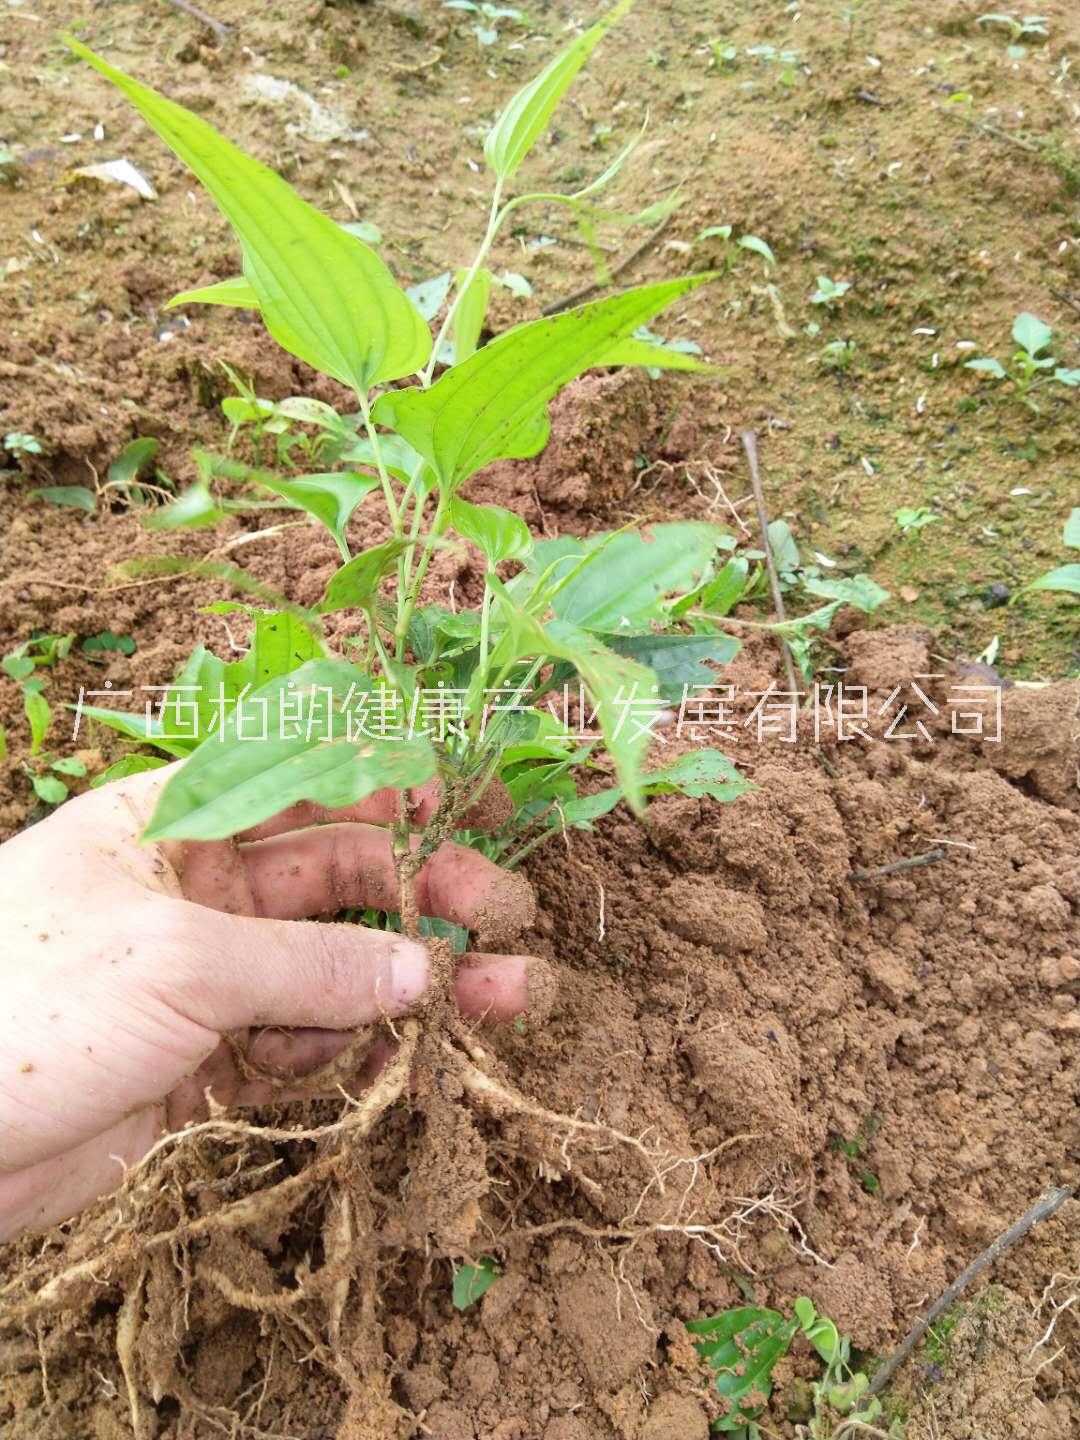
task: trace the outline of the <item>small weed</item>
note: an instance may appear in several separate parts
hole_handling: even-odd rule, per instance
[[[1013,596],[1011,604],[1021,595],[1033,591],[1049,591],[1080,595],[1080,563],[1070,563],[1045,573],[1025,586]],[[1080,549],[1080,507],[1073,509],[1064,525],[1063,542],[1066,547],[1073,549]]]
[[[794,86],[799,66],[799,52],[791,49],[782,49],[766,44],[762,44],[745,48],[745,55],[758,59],[760,63],[777,68],[779,84],[789,87]]]
[[[1012,329],[1012,339],[1017,347],[1008,367],[994,357],[981,357],[965,362],[965,368],[991,376],[996,381],[1011,380],[1017,397],[1032,411],[1040,414],[1039,407],[1032,398],[1032,392],[1051,384],[1060,384],[1072,388],[1080,387],[1080,368],[1061,367],[1053,356],[1045,354],[1054,340],[1052,328],[1030,312],[1023,312],[1017,316]]]
[[[806,1406],[809,1418],[796,1426],[796,1434],[810,1440],[827,1440],[843,1428],[843,1418],[858,1409],[858,1420],[867,1427],[882,1416],[882,1403],[877,1397],[866,1398],[871,1384],[867,1375],[852,1365],[850,1337],[841,1336],[833,1320],[818,1313],[810,1298],[803,1296],[794,1301],[793,1317],[786,1320],[780,1312],[747,1305],[687,1324],[700,1358],[716,1372],[716,1386],[726,1410],[713,1424],[714,1429],[742,1440],[760,1440],[763,1432],[759,1422],[773,1390],[773,1371],[798,1336],[810,1344],[824,1363],[824,1371],[810,1386]],[[899,1428],[894,1426],[886,1434],[900,1436]]]
[[[724,242],[721,263],[724,273],[730,273],[735,264],[737,250],[744,250],[758,255],[763,259],[766,276],[772,266],[776,266],[776,257],[768,243],[760,237],[749,233],[741,235],[738,239],[733,240],[733,227],[729,225],[713,225],[703,229],[695,236],[694,245],[700,245],[712,240],[718,239]]]
[[[817,276],[817,286],[810,298],[810,304],[832,306],[837,305],[851,288],[851,283],[846,281],[835,281],[826,276]]]
[[[851,339],[836,339],[825,345],[820,353],[820,363],[826,368],[846,373],[851,367],[857,347],[855,341]]]
[[[526,23],[525,13],[518,9],[498,6],[488,3],[474,3],[474,0],[444,0],[444,8],[474,13],[478,18],[473,29],[479,44],[483,47],[494,45],[499,38],[498,24],[503,20],[512,20],[522,24]]]
[[[1047,16],[1032,15],[1021,18],[1006,13],[987,13],[977,17],[976,24],[982,26],[993,25],[1003,27],[1008,31],[1010,42],[1007,48],[1007,53],[1011,59],[1018,60],[1023,58],[1026,53],[1026,48],[1022,41],[1040,40],[1048,36]]]
[[[465,1264],[455,1271],[453,1280],[452,1297],[454,1307],[459,1310],[464,1310],[479,1301],[499,1276],[495,1263],[490,1257],[481,1257],[478,1262]]]
[[[23,432],[8,432],[4,438],[4,447],[11,455],[35,455],[39,456],[45,453],[44,443],[32,434]]]
[[[929,507],[920,506],[915,508],[902,507],[893,512],[893,518],[902,535],[912,534],[934,523],[940,522],[942,517],[934,513]]]
[[[738,48],[731,44],[724,44],[719,40],[711,40],[709,44],[710,57],[707,68],[718,72],[735,68],[738,60]]]

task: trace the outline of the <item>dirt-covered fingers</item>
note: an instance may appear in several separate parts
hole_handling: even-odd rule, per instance
[[[210,855],[193,847],[181,876],[186,897],[214,909],[287,920],[329,914],[348,908],[399,909],[399,893],[389,832],[380,827],[360,824],[328,824],[231,848],[227,854]],[[531,888],[522,876],[509,873],[470,848],[447,842],[422,866],[414,882],[419,913],[451,921],[476,932],[486,945],[510,939],[530,927],[535,910]]]

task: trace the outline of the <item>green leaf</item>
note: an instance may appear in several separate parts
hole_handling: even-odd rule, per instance
[[[96,789],[115,780],[164,766],[170,762],[158,756],[139,754],[130,754],[115,762],[103,772],[92,779],[89,788]]]
[[[769,265],[776,265],[776,258],[770,246],[762,239],[756,235],[748,234],[740,237],[736,246],[760,255]]]
[[[152,716],[148,726],[145,716],[94,706],[84,705],[81,710],[82,717],[99,722],[133,740],[152,744],[174,758],[183,758],[194,748],[194,740],[162,738],[167,728]]]
[[[1080,595],[1080,563],[1071,563],[1053,570],[1039,577],[1024,588],[1027,591],[1042,590],[1057,591]]]
[[[687,1323],[688,1332],[706,1337],[694,1342],[699,1355],[716,1373],[716,1388],[728,1403],[726,1412],[716,1427],[729,1430],[760,1416],[772,1391],[772,1373],[777,1363],[786,1353],[799,1327],[798,1320],[786,1321],[777,1312],[747,1306],[728,1311],[719,1316]]]
[[[1036,356],[1050,344],[1053,334],[1051,327],[1029,312],[1023,312],[1017,316],[1012,329],[1012,337],[1016,344],[1031,356]]]
[[[127,444],[116,459],[110,465],[107,472],[109,481],[124,485],[130,484],[136,480],[141,471],[151,463],[159,449],[159,441],[152,437],[138,437]]]
[[[53,775],[32,776],[32,787],[37,796],[45,803],[52,806],[58,806],[68,797],[69,791],[67,785]]]
[[[597,363],[606,366],[641,366],[672,371],[690,372],[706,374],[723,374],[730,370],[730,366],[716,365],[703,361],[693,354],[664,344],[658,344],[632,337],[621,341]]]
[[[421,938],[433,937],[449,941],[452,953],[463,954],[468,949],[469,933],[467,928],[438,917],[420,916],[418,920],[418,927]]]
[[[405,293],[426,322],[433,321],[446,300],[453,281],[453,274],[448,270],[434,277],[410,287]]]
[[[347,554],[345,530],[351,515],[368,494],[379,488],[380,482],[377,476],[346,472],[318,473],[299,476],[289,481],[261,473],[251,477],[255,482],[318,519],[330,532],[343,552]]]
[[[0,725],[0,760],[6,759],[8,754],[7,732],[4,726]]]
[[[619,342],[674,301],[714,277],[704,274],[637,288],[558,315],[523,324],[503,333],[464,362],[445,372],[430,389],[411,388],[384,393],[373,410],[377,419],[399,433],[432,465],[441,486],[448,491],[493,459],[535,456],[546,444],[549,432],[547,404],[564,385],[597,363]]]
[[[826,1316],[817,1316],[810,1324],[802,1323],[806,1337],[826,1364],[831,1364],[838,1354],[840,1347],[840,1335],[834,1322]]]
[[[50,767],[55,772],[80,778],[86,775],[86,764],[75,756],[70,757],[62,757],[51,762]]]
[[[807,577],[804,581],[804,588],[811,594],[825,598],[839,600],[866,613],[871,613],[890,598],[890,593],[864,573],[848,578]]]
[[[94,513],[96,502],[93,492],[84,486],[51,486],[28,491],[30,498],[41,499],[54,506],[77,508],[89,513]]]
[[[718,527],[699,522],[674,522],[650,526],[641,531],[623,531],[612,536],[598,535],[578,544],[581,556],[597,550],[595,557],[562,585],[551,601],[556,616],[585,629],[613,633],[638,631],[666,619],[665,599],[671,595],[697,589],[705,580],[717,548],[727,534]],[[534,563],[543,564],[547,551],[538,544]]]
[[[544,656],[569,661],[579,673],[596,708],[596,720],[628,802],[637,813],[642,809],[641,765],[650,744],[649,721],[659,707],[656,678],[649,669],[608,649],[593,635],[559,618],[545,626],[515,606],[504,586],[494,577],[488,577],[508,628],[492,651],[490,670],[492,674],[520,659]]]
[[[1006,371],[997,359],[988,357],[982,357],[966,362],[964,367],[975,371],[990,374],[1001,381],[1006,378]]]
[[[197,480],[174,501],[140,517],[144,527],[151,530],[171,530],[183,528],[203,528],[215,525],[230,512],[218,505],[204,480]]]
[[[533,543],[527,524],[514,513],[501,507],[476,505],[455,496],[450,505],[450,525],[464,538],[476,545],[486,557],[490,569],[505,560],[525,558],[531,551]]]
[[[792,1305],[794,1313],[805,1333],[812,1326],[816,1318],[816,1310],[811,1300],[805,1296],[799,1296]]]
[[[414,373],[426,362],[432,344],[427,326],[376,253],[305,202],[275,172],[244,154],[203,120],[117,70],[69,36],[65,43],[124,93],[170,148],[201,180],[237,234],[244,252],[244,275],[254,291],[267,329],[284,349],[364,395],[372,385]]]
[[[52,712],[49,704],[39,688],[42,682],[39,680],[26,682],[23,687],[24,711],[31,730],[31,755],[36,755],[41,749],[51,724]]]
[[[688,751],[669,765],[656,770],[648,771],[641,777],[644,790],[649,796],[676,792],[695,798],[709,798],[722,803],[726,803],[754,790],[756,786],[742,778],[733,763],[720,752],[712,749]]]
[[[337,570],[328,582],[324,595],[316,609],[322,614],[349,608],[369,608],[383,579],[394,570],[398,557],[408,546],[408,540],[394,538],[362,552]]]
[[[267,705],[266,740],[238,733],[236,711],[227,719],[221,739],[199,747],[166,785],[144,839],[222,839],[257,824],[302,799],[333,808],[354,804],[381,787],[406,788],[424,783],[436,773],[435,755],[425,739],[348,737],[348,720],[342,705],[358,703],[357,696],[375,688],[374,682],[356,667],[340,661],[312,660],[292,672],[269,681],[245,700],[244,725],[251,725],[249,705]],[[279,724],[281,706],[288,703],[288,724]]]
[[[129,656],[135,652],[136,647],[134,639],[130,636],[119,636],[107,630],[83,639],[81,646],[83,652],[89,654],[104,652],[116,652]]]
[[[490,270],[480,267],[466,288],[461,292],[454,315],[451,359],[448,363],[458,365],[475,353],[482,330],[494,276]],[[460,286],[467,277],[467,271],[458,271],[455,282]]]
[[[1071,388],[1075,388],[1080,387],[1080,368],[1067,369],[1062,367],[1055,368],[1053,378],[1060,383],[1064,384]]]
[[[482,1298],[500,1274],[493,1260],[483,1256],[476,1264],[465,1264],[454,1272],[452,1292],[453,1305],[461,1312]]]
[[[23,647],[3,657],[2,668],[13,680],[20,682],[33,674],[35,667],[34,659],[23,653]]]
[[[1072,548],[1080,548],[1080,506],[1072,510],[1069,517],[1064,526],[1063,539],[1066,546]]]
[[[612,26],[627,12],[634,0],[619,0],[618,4],[605,16],[565,48],[530,82],[511,99],[485,139],[484,154],[489,168],[503,181],[512,177],[547,124],[559,101],[593,50]]]
[[[721,617],[726,616],[743,595],[749,570],[749,562],[744,556],[733,556],[718,573],[699,593],[693,603],[696,608]],[[677,616],[680,612],[680,607],[676,605],[674,612]]]
[[[781,574],[793,572],[799,568],[801,563],[799,553],[789,525],[784,520],[773,520],[768,527],[768,535],[769,543],[777,569]]]
[[[716,675],[702,662],[709,661],[718,665],[729,664],[742,647],[739,640],[725,634],[694,635],[651,633],[640,635],[603,634],[599,637],[615,652],[644,664],[654,672],[660,685],[660,696],[666,700],[681,700],[685,687],[712,684]]]
[[[181,292],[168,301],[163,308],[168,309],[187,303],[200,303],[240,308],[259,308],[259,298],[251,284],[244,276],[237,276],[205,287],[201,287]]]

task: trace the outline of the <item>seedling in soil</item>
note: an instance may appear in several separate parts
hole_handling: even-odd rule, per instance
[[[499,1276],[495,1263],[490,1257],[481,1257],[475,1264],[466,1264],[455,1271],[452,1290],[452,1298],[455,1309],[464,1310],[479,1301]]]
[[[22,768],[30,780],[35,794],[44,803],[54,808],[68,798],[70,788],[58,777],[62,775],[81,778],[86,776],[86,765],[75,756],[54,759],[45,753],[32,762],[24,762]]]
[[[1080,595],[1080,563],[1070,563],[1045,573],[1025,586],[1014,595],[1010,603],[1014,602],[1019,596],[1032,591],[1049,591]],[[1063,543],[1069,548],[1080,549],[1080,508],[1074,508],[1065,524],[1063,534]]]
[[[709,41],[710,58],[708,64],[708,68],[719,72],[736,67],[738,60],[738,48],[731,44],[724,44],[719,40]]]
[[[1006,49],[1010,58],[1016,60],[1022,59],[1026,53],[1026,48],[1022,41],[1040,40],[1048,36],[1047,16],[1033,15],[1020,18],[1013,15],[1001,13],[987,13],[977,17],[976,24],[982,26],[992,25],[1006,28],[1011,42]]]
[[[837,339],[826,344],[820,353],[820,362],[826,368],[832,369],[845,374],[851,367],[857,347],[855,341],[851,339]]]
[[[1033,412],[1041,413],[1031,393],[1054,383],[1073,388],[1080,386],[1080,368],[1061,367],[1053,356],[1045,354],[1054,339],[1051,327],[1027,311],[1017,316],[1012,329],[1012,338],[1017,347],[1008,367],[994,357],[981,357],[965,362],[965,368],[989,375],[996,381],[1012,380],[1017,397]]]
[[[748,56],[756,58],[763,64],[777,67],[779,83],[787,87],[794,86],[799,64],[799,52],[791,49],[779,49],[767,43],[746,48],[745,52]]]
[[[843,281],[835,281],[826,276],[817,276],[817,287],[810,297],[810,304],[832,306],[839,304],[851,287],[851,282]]]
[[[932,524],[940,522],[942,517],[934,513],[928,506],[903,507],[893,512],[893,519],[903,536],[911,535]]]
[[[22,692],[24,711],[31,734],[31,757],[38,756],[47,737],[52,721],[52,709],[43,692],[47,680],[36,671],[51,669],[70,652],[75,636],[71,633],[62,636],[49,634],[34,636],[6,654],[0,664],[7,675],[19,684]]]
[[[276,174],[247,157],[201,120],[70,41],[72,48],[120,89],[208,189],[242,242],[244,275],[177,299],[255,308],[282,348],[354,391],[357,410],[351,419],[309,402],[296,419],[341,440],[347,470],[284,478],[231,459],[196,454],[205,478],[226,471],[307,511],[332,535],[344,558],[313,611],[286,605],[270,613],[232,604],[211,608],[246,613],[255,630],[250,651],[232,664],[198,650],[178,681],[222,702],[227,715],[209,744],[202,724],[188,743],[115,714],[85,710],[186,761],[163,790],[144,837],[153,840],[224,840],[302,800],[339,809],[387,787],[401,791],[401,816],[391,829],[398,898],[396,922],[412,939],[425,936],[413,889],[418,870],[446,838],[472,839],[467,816],[496,775],[506,783],[514,816],[491,843],[510,863],[569,824],[587,826],[621,800],[639,814],[653,792],[733,799],[747,788],[723,755],[702,749],[654,772],[643,772],[652,723],[672,689],[713,678],[704,661],[731,658],[735,642],[706,624],[690,631],[675,612],[678,601],[714,581],[735,541],[721,526],[683,522],[578,539],[536,541],[515,513],[464,499],[462,488],[485,465],[538,454],[549,438],[548,404],[563,386],[593,366],[709,367],[635,337],[635,331],[714,276],[698,274],[640,287],[509,330],[477,349],[487,293],[486,257],[506,217],[533,195],[504,196],[567,87],[630,0],[622,0],[606,17],[578,37],[511,101],[488,134],[483,153],[495,179],[488,223],[471,265],[454,282],[437,335],[373,249],[301,200]],[[399,1023],[397,1056],[333,1130],[337,1141],[306,1171],[241,1203],[289,1209],[334,1165],[346,1140],[356,1145],[406,1092],[432,1132],[467,1130],[480,1151],[467,1106],[513,1126],[515,1146],[549,1178],[572,1171],[586,1188],[588,1146],[622,1147],[662,1189],[663,1148],[597,1121],[551,1112],[520,1093],[464,1027],[453,1002],[451,946],[433,937],[430,993],[422,1014]],[[436,553],[463,544],[482,560],[483,594],[476,611],[454,612],[426,598],[423,587]],[[353,555],[346,531],[351,512],[377,495],[384,507],[387,539]],[[357,663],[330,654],[322,634],[322,616],[344,612],[354,622]],[[438,777],[441,801],[422,835],[410,836],[408,791]],[[565,684],[579,687],[584,733],[572,732],[544,703]],[[240,717],[253,704],[289,721],[255,739]],[[333,1064],[335,1076],[353,1075],[371,1041],[363,1034]],[[630,152],[630,145],[584,193],[561,200],[574,204],[609,182]],[[204,520],[210,497],[207,479],[181,498]],[[574,772],[601,783],[599,794],[570,794]],[[302,1082],[314,1090],[328,1083],[320,1071]],[[455,363],[438,372],[450,340]]]
[[[8,432],[4,438],[4,447],[11,455],[42,455],[44,451],[43,443],[32,434],[23,432]]]
[[[766,275],[776,263],[776,257],[768,243],[758,236],[751,234],[745,234],[732,241],[733,229],[732,225],[713,225],[702,230],[695,236],[694,245],[700,245],[712,239],[719,239],[724,242],[722,261],[722,269],[728,274],[733,268],[737,258],[736,252],[740,249],[757,254],[764,260]]]
[[[804,1296],[795,1300],[791,1319],[776,1311],[747,1305],[687,1324],[700,1358],[716,1372],[716,1386],[726,1409],[711,1428],[743,1440],[761,1440],[762,1433],[773,1435],[772,1429],[759,1423],[773,1391],[775,1367],[798,1337],[809,1343],[824,1363],[824,1372],[811,1384],[811,1417],[795,1426],[795,1434],[808,1440],[831,1440],[845,1431],[843,1418],[857,1410],[861,1426],[868,1427],[882,1415],[882,1403],[875,1397],[866,1399],[870,1384],[866,1374],[852,1366],[850,1337],[841,1336],[833,1320],[818,1313],[811,1300]],[[898,1430],[870,1432],[893,1436]]]
[[[525,23],[525,15],[521,10],[498,6],[488,3],[474,3],[474,0],[444,0],[444,8],[469,12],[479,17],[473,28],[479,44],[486,47],[495,44],[499,37],[498,25],[501,20],[509,19],[521,23]]]

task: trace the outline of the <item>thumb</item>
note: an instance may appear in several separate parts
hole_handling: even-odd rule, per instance
[[[248,917],[212,910],[190,901],[156,896],[145,903],[145,928],[155,940],[146,950],[154,973],[139,978],[160,998],[191,1021],[218,1032],[250,1025],[351,1029],[386,1016],[400,1015],[421,1000],[428,986],[429,960],[425,947],[399,935],[355,925]]]

